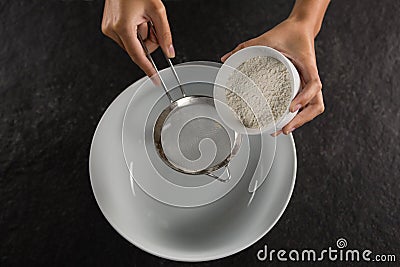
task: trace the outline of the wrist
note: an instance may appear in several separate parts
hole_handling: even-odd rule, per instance
[[[310,31],[312,31],[314,38],[319,33],[321,26],[323,18],[330,0],[296,0],[295,4],[290,14],[288,19],[295,22],[300,23]]]
[[[310,21],[310,20],[294,16],[290,16],[285,20],[288,24],[289,23],[299,31],[304,33],[304,34],[308,36],[312,39],[314,39],[318,33],[317,28],[316,30],[315,24]]]

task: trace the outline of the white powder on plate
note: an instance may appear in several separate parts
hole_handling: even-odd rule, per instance
[[[228,78],[227,87],[231,90],[226,90],[226,95],[227,103],[239,117],[245,127],[252,128],[261,128],[269,125],[274,122],[278,121],[286,111],[291,100],[292,91],[289,72],[284,64],[275,58],[264,56],[257,56],[242,63],[232,75]],[[256,85],[261,92],[256,91],[252,81]],[[261,99],[263,95],[265,99]]]

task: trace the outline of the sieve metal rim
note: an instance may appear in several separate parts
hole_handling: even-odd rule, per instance
[[[161,140],[161,135],[162,129],[166,120],[171,113],[176,110],[180,108],[200,102],[209,104],[214,105],[214,101],[213,97],[201,95],[191,95],[176,100],[170,103],[159,115],[153,128],[153,138],[156,150],[160,157],[168,166],[177,171],[186,174],[193,175],[197,175],[204,174],[208,175],[215,171],[227,166],[232,158],[236,155],[240,147],[242,135],[234,131],[234,142],[230,152],[228,156],[222,161],[218,164],[199,171],[195,171],[185,170],[178,167],[171,163],[166,156],[164,152]]]

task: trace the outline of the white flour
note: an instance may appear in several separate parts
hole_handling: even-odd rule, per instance
[[[226,90],[227,103],[239,117],[245,127],[252,128],[261,128],[279,120],[286,111],[291,100],[292,90],[290,80],[290,75],[285,65],[281,62],[271,57],[261,56],[257,56],[246,61],[236,69],[241,72],[235,72],[228,78],[227,87],[231,90]],[[261,92],[255,89],[249,78],[256,84]]]

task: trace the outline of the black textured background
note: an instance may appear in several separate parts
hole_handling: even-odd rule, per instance
[[[375,253],[397,254],[397,265],[400,260],[400,145],[399,140],[400,118],[400,74],[400,1],[335,0],[331,3],[316,45],[319,68],[324,87],[326,112],[311,123],[295,131],[298,159],[298,171],[296,187],[288,208],[278,223],[262,240],[243,252],[221,260],[198,264],[184,264],[161,259],[143,252],[126,241],[110,226],[101,213],[92,194],[88,173],[88,160],[90,144],[96,125],[106,108],[119,93],[143,75],[120,48],[101,34],[100,29],[103,1],[27,1],[15,0],[0,2],[0,137],[1,141],[0,170],[0,266],[91,266],[221,266],[267,266],[265,262],[257,261],[255,254],[265,244],[272,248],[321,248],[334,245],[337,238],[344,237],[352,248],[370,249]],[[218,61],[221,56],[242,41],[262,33],[281,21],[289,14],[293,1],[254,0],[244,1],[187,0],[166,2],[177,55],[175,63],[197,60]]]

